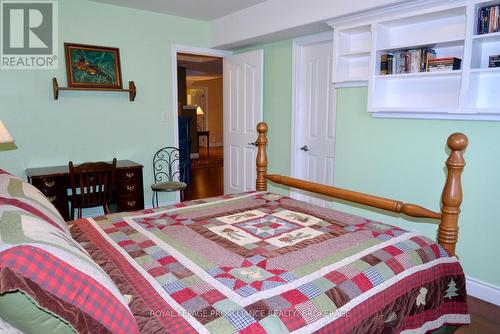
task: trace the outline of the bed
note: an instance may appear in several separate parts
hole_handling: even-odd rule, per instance
[[[20,291],[37,306],[54,316],[51,325],[61,329],[60,333],[75,331],[83,333],[245,333],[451,333],[458,327],[471,323],[467,311],[465,277],[455,252],[458,235],[458,219],[462,197],[460,177],[465,164],[462,155],[468,140],[463,134],[452,134],[447,141],[451,152],[446,164],[448,173],[442,197],[442,208],[440,213],[416,205],[267,173],[267,124],[257,125],[258,139],[256,191],[181,203],[172,206],[77,220],[62,226],[52,208],[33,189],[3,172],[0,176],[9,191],[0,194],[0,235],[2,239],[0,292],[7,296]],[[266,191],[267,180],[277,183],[360,204],[413,216],[439,220],[437,243],[413,232],[372,220],[312,205]],[[23,326],[0,305],[0,313],[6,325]],[[64,249],[57,243],[37,240],[44,234],[65,241]],[[49,220],[48,233],[37,227],[36,233],[27,233],[35,223],[40,225]],[[21,218],[16,226],[11,212],[30,218],[30,226]],[[52,284],[45,283],[49,264]],[[8,229],[12,237],[4,238]],[[12,228],[1,227],[10,223]],[[30,261],[38,265],[27,266]]]

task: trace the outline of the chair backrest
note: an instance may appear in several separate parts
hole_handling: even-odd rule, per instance
[[[101,162],[93,162],[85,163],[75,166],[72,161],[69,162],[70,182],[72,190],[73,199],[78,207],[98,206],[110,203],[115,183],[115,174],[117,161],[115,157],[111,163]]]
[[[153,161],[153,174],[155,183],[162,182],[169,182],[178,181],[185,182],[184,177],[186,175],[185,170],[185,161],[186,157],[181,158],[179,149],[174,147],[164,147],[159,150],[154,154]]]

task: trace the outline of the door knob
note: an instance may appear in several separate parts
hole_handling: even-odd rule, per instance
[[[258,147],[256,146],[258,146],[257,142],[251,142],[247,144],[250,145]]]
[[[306,145],[303,146],[299,149],[303,151],[305,152],[308,152],[309,150],[308,146]]]

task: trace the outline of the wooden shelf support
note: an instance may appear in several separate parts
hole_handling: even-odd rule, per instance
[[[59,100],[59,91],[97,91],[120,92],[129,92],[129,99],[131,102],[135,101],[137,90],[134,81],[129,81],[129,89],[108,89],[104,88],[84,87],[61,87],[59,86],[56,78],[53,78],[52,80],[54,100]]]

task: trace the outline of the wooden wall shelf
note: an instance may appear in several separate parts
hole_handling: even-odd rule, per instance
[[[135,99],[137,91],[134,81],[129,81],[129,89],[109,89],[99,88],[77,87],[61,87],[59,86],[56,78],[52,78],[53,88],[54,100],[59,100],[59,91],[98,91],[121,92],[129,92],[129,99],[132,103]]]

